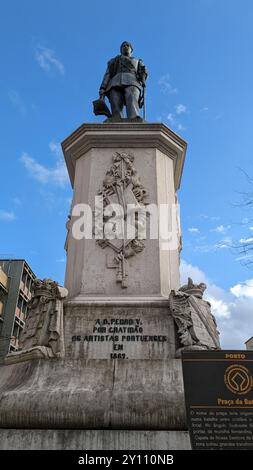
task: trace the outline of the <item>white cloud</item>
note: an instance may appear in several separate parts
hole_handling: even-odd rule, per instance
[[[35,51],[35,56],[37,61],[40,66],[44,71],[49,72],[53,70],[56,70],[63,75],[65,71],[63,63],[56,57],[55,52],[51,49],[46,48],[42,46],[38,45]]]
[[[0,220],[5,221],[13,221],[16,217],[14,212],[12,211],[8,211],[0,210]]]
[[[210,109],[208,107],[204,107],[200,109],[200,111],[205,112],[206,112]]]
[[[245,239],[243,238],[238,241],[242,244],[246,244],[251,243],[253,242],[253,237],[250,237]]]
[[[170,112],[167,116],[167,120],[172,124],[174,124],[175,120],[173,114],[171,113]]]
[[[182,260],[180,264],[180,270],[181,284],[183,284],[187,283],[188,277],[192,278],[194,282],[198,283],[203,282],[207,283],[206,282],[206,277],[203,271],[202,271],[197,267],[190,264],[183,260]]]
[[[230,290],[231,293],[238,298],[240,297],[244,297],[253,298],[253,279],[249,279],[251,280],[247,280],[243,283],[239,283],[232,287]]]
[[[188,228],[188,231],[192,233],[199,233],[200,232],[198,228],[194,227],[190,227],[192,228]]]
[[[224,226],[225,225],[220,225],[215,228],[210,230],[210,231],[220,233],[224,233],[228,231],[231,227],[230,225]]]
[[[231,247],[231,246],[225,243],[220,242],[222,243],[215,245],[215,248],[218,249],[227,249]]]
[[[239,261],[252,260],[253,258],[253,254],[245,254],[243,255],[236,258],[235,257],[235,261]]]
[[[206,277],[205,273],[195,266],[193,266],[182,260],[181,265],[181,275],[182,283],[186,283],[189,276],[196,283],[204,282],[207,286],[205,297],[211,304],[212,313],[215,315],[220,333],[221,348],[226,349],[245,349],[245,342],[253,333],[253,279],[237,284],[227,291],[219,287]]]
[[[199,283],[203,282],[207,285],[207,289],[206,293],[209,297],[218,298],[222,298],[223,301],[228,300],[224,291],[219,287],[215,285],[212,281],[208,279],[204,272],[197,267],[190,264],[183,260],[182,259],[180,266],[181,282],[183,283],[187,283],[188,277],[192,278],[194,283]]]
[[[175,115],[172,113],[168,113],[167,118],[167,120],[171,123],[169,124],[178,130],[178,131],[182,131],[185,130],[185,129],[181,123],[177,120]],[[182,105],[177,105],[180,106],[184,106]],[[178,114],[180,114],[179,112]]]
[[[15,90],[9,90],[8,92],[8,96],[12,104],[18,111],[22,116],[25,116],[26,114],[26,107],[22,98],[19,92]]]
[[[164,75],[159,79],[158,83],[161,89],[164,93],[170,94],[174,94],[178,92],[177,88],[175,88],[171,85],[170,80],[170,75],[169,73]]]
[[[59,186],[63,186],[67,183],[68,179],[68,174],[66,166],[61,153],[59,144],[52,141],[49,145],[50,149],[56,158],[56,161],[53,168],[49,168],[39,163],[32,157],[28,153],[24,152],[21,157],[21,161],[24,165],[30,175],[35,179],[44,184],[50,183],[54,183]]]
[[[231,316],[231,310],[230,312],[231,305],[227,304],[227,303],[220,299],[217,299],[210,295],[207,295],[206,298],[211,305],[212,309],[212,313],[215,317],[216,318],[224,318],[229,319]]]
[[[199,217],[200,219],[204,219],[208,220],[217,221],[221,218],[217,216],[210,216],[206,214],[200,214]]]
[[[233,243],[231,238],[230,237],[226,237],[222,239],[217,243],[210,243],[197,245],[195,244],[193,248],[194,251],[196,252],[203,253],[207,253],[214,252],[221,249],[228,249],[233,247]],[[205,239],[207,237],[198,239],[198,241],[201,241]]]
[[[218,249],[224,249],[231,248],[233,243],[232,242],[232,238],[230,237],[226,237],[222,239],[221,239],[218,244],[215,245],[215,248]]]
[[[187,109],[185,105],[181,104],[179,104],[175,106],[176,114],[180,115],[181,114],[185,113]]]
[[[21,157],[21,161],[30,174],[36,179],[42,183],[47,183],[49,179],[50,175],[50,171],[42,165],[36,162],[36,160],[28,155],[28,153],[24,152]]]
[[[52,153],[58,158],[62,158],[62,151],[60,143],[53,141],[52,141],[49,143],[49,147]]]

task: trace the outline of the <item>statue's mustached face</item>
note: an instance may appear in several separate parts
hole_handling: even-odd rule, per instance
[[[121,53],[124,55],[131,55],[132,49],[131,45],[129,44],[131,43],[125,42],[121,45]]]

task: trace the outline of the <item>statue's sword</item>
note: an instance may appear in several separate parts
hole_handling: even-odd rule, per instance
[[[143,87],[143,120],[146,120],[146,88],[144,84]]]

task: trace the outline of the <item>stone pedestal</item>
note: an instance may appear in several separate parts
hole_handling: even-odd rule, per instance
[[[133,123],[84,124],[66,139],[62,144],[64,154],[74,192],[72,208],[79,204],[88,204],[93,212],[95,208],[95,199],[102,187],[107,173],[111,169],[115,152],[127,154],[133,156],[133,166],[142,184],[149,193],[144,203],[155,204],[158,208],[167,203],[169,210],[176,205],[176,191],[179,187],[186,149],[186,143],[163,124]],[[94,239],[77,240],[73,238],[71,227],[76,219],[73,215],[70,224],[70,228],[67,245],[67,263],[65,285],[69,292],[69,299],[78,298],[82,301],[87,297],[95,299],[113,297],[156,298],[167,297],[172,289],[179,289],[179,271],[180,227],[173,227],[174,234],[177,238],[173,247],[168,250],[164,245],[161,234],[155,239],[150,239],[149,234],[144,242],[144,249],[135,256],[131,256],[126,260],[127,278],[128,287],[122,293],[122,284],[115,281],[115,269],[113,269],[113,257],[115,253],[107,245],[103,250]]]
[[[181,361],[175,357],[179,341],[168,298],[170,291],[179,289],[180,224],[177,216],[177,226],[172,229],[176,234],[176,242],[166,250],[162,234],[152,240],[148,235],[143,241],[142,249],[135,250],[134,244],[124,244],[124,250],[111,244],[98,242],[95,238],[77,240],[71,231],[77,217],[72,213],[66,242],[67,258],[65,285],[69,293],[64,305],[63,331],[64,335],[64,357],[26,360],[1,367],[0,387],[0,448],[19,448],[22,436],[26,436],[25,448],[50,449],[189,449]],[[137,200],[142,208],[148,204],[155,204],[158,208],[165,203],[170,208],[177,203],[176,192],[180,183],[186,148],[186,143],[163,124],[124,123],[84,124],[66,139],[62,145],[74,193],[72,211],[79,204],[87,204],[94,213],[96,195],[104,191],[109,200],[117,193],[119,200],[123,193],[125,200]],[[109,182],[114,171],[121,171],[121,176],[111,192]]]

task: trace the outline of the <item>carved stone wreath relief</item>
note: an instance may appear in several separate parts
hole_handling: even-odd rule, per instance
[[[144,201],[148,194],[146,188],[141,184],[140,179],[134,166],[134,155],[123,152],[115,152],[112,157],[113,163],[110,169],[106,173],[102,189],[98,191],[98,196],[101,196],[103,203],[103,210],[102,225],[100,229],[102,236],[97,239],[97,243],[103,248],[110,247],[114,253],[107,255],[107,268],[112,268],[116,269],[116,282],[121,283],[121,288],[127,288],[128,284],[127,259],[143,251],[145,245],[143,240],[141,234],[146,222],[146,210]],[[129,226],[129,220],[132,227],[130,237],[126,227]],[[96,225],[98,224],[99,214],[96,207],[96,212],[97,216]],[[120,214],[118,208],[115,212],[113,207],[120,208]],[[109,238],[108,231],[110,232]]]

